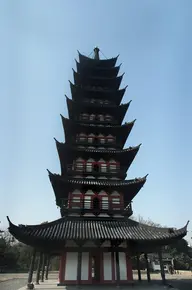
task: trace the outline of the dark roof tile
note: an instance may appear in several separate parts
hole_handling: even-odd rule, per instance
[[[102,239],[113,240],[118,239],[123,240],[142,241],[146,241],[165,240],[185,236],[187,232],[187,225],[181,229],[175,230],[170,234],[169,228],[161,228],[148,226],[139,223],[130,219],[124,218],[117,219],[113,220],[109,218],[102,219],[98,218],[82,218],[78,217],[74,218],[69,217],[65,217],[50,223],[30,226],[17,227],[9,221],[9,229],[10,233],[14,235],[16,239],[21,239],[22,236],[23,241],[30,236],[38,240],[57,241],[63,241],[69,239],[75,239],[80,240],[91,239],[95,240]]]

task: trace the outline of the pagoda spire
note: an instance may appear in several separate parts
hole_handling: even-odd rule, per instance
[[[94,59],[99,60],[100,59],[99,54],[100,49],[97,47],[95,47],[94,50]]]

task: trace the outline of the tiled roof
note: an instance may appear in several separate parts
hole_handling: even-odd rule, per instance
[[[131,180],[122,180],[124,181],[118,180],[119,181],[109,180],[105,181],[101,180],[79,179],[73,179],[68,178],[67,181],[70,183],[78,184],[93,185],[110,186],[125,186],[133,184],[139,184],[143,183],[143,185],[146,181],[146,177],[148,176],[146,176],[142,178],[138,178]]]
[[[106,128],[110,128],[119,129],[128,128],[134,124],[136,120],[136,119],[130,122],[126,122],[125,124],[119,125],[110,125],[108,124],[103,127],[101,127],[101,126],[97,124],[81,123],[76,123],[76,122],[61,115],[62,120],[65,122],[67,122],[75,125],[87,127],[93,127]]]
[[[133,151],[138,151],[141,145],[140,143],[138,146],[136,146],[131,147],[124,149],[118,149],[114,150],[106,148],[102,149],[96,148],[84,148],[76,147],[72,147],[65,143],[64,143],[57,141],[54,137],[57,146],[64,149],[64,148],[68,148],[74,150],[82,152],[95,153],[106,153],[110,154],[113,153],[118,154],[122,154]],[[84,145],[83,143],[82,146]],[[113,146],[112,144],[111,146]],[[102,147],[102,144],[101,145]]]
[[[77,178],[65,178],[60,175],[51,173],[48,169],[48,171],[51,181],[53,181],[60,180],[67,183],[75,184],[94,185],[119,187],[122,186],[127,186],[135,184],[135,185],[139,185],[142,187],[146,181],[147,175],[145,177],[141,178],[137,178],[130,180],[103,180],[93,179]]]
[[[92,153],[93,151],[93,153],[96,152],[101,153],[99,152],[103,153],[101,152],[106,153],[104,152],[111,153],[121,154],[132,151],[137,151],[141,145],[140,143],[138,146],[130,147],[126,149],[117,150],[113,150],[106,148],[108,149],[97,149],[81,148],[75,148],[79,151],[84,151]]]
[[[52,222],[39,225],[27,226],[22,225],[16,226],[9,221],[9,229],[10,233],[18,239],[22,237],[23,241],[28,237],[34,238],[39,240],[54,241],[64,241],[68,239],[73,239],[82,240],[89,239],[96,240],[101,239],[112,240],[121,239],[119,240],[144,241],[158,241],[167,240],[175,238],[180,238],[186,235],[187,231],[187,225],[181,229],[172,231],[168,228],[160,228],[148,226],[139,223],[130,219],[125,218],[112,220],[111,218],[95,218],[65,217]]]
[[[92,65],[90,64],[94,65],[97,64],[97,66],[110,67],[114,67],[118,58],[119,55],[116,57],[108,59],[99,59],[99,60],[92,58],[86,56],[82,54],[78,51],[79,56],[79,60],[80,64],[82,64],[86,63]]]

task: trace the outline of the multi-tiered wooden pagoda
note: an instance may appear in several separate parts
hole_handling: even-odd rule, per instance
[[[178,230],[167,228],[159,228],[147,226],[134,221],[129,218],[133,214],[131,203],[133,199],[146,182],[146,177],[131,179],[126,179],[127,171],[139,149],[140,145],[123,149],[125,142],[131,131],[135,121],[122,124],[124,118],[130,103],[120,104],[126,89],[119,89],[123,75],[118,76],[120,66],[116,66],[117,58],[103,60],[99,59],[99,48],[94,48],[94,58],[89,58],[79,53],[79,62],[76,62],[78,72],[74,72],[74,84],[70,83],[72,99],[66,98],[69,115],[69,119],[61,116],[65,135],[65,143],[60,143],[55,139],[61,166],[61,175],[49,173],[49,177],[55,194],[57,206],[61,208],[61,219],[40,225],[26,226],[22,225],[16,226],[9,221],[9,232],[19,240],[31,246],[38,252],[54,255],[60,255],[61,259],[59,277],[59,285],[76,284],[114,284],[126,283],[133,280],[132,272],[131,257],[145,253],[147,262],[147,252],[159,251],[161,246],[168,244],[186,235],[187,230],[186,226]],[[28,281],[31,282],[31,275]]]

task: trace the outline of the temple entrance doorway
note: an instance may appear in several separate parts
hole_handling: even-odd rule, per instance
[[[93,284],[96,283],[100,283],[100,278],[101,280],[100,273],[100,255],[98,254],[92,254],[92,280]]]

